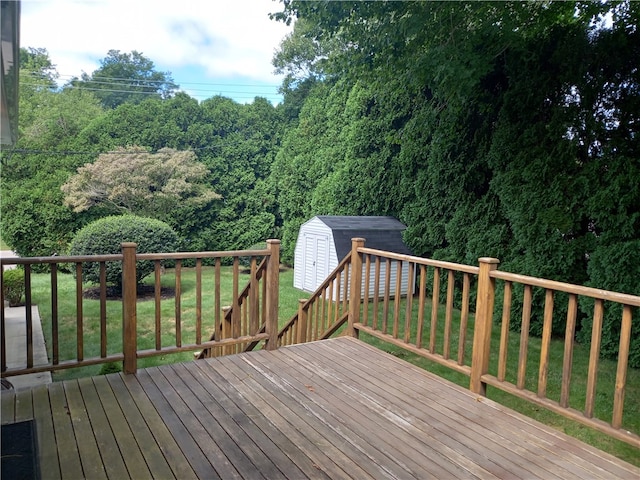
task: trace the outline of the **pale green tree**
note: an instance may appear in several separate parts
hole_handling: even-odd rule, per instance
[[[121,148],[99,155],[96,161],[78,168],[77,172],[61,188],[65,195],[64,204],[77,212],[81,212],[99,204],[115,212],[126,212],[151,217],[170,222],[176,210],[188,205],[201,207],[221,197],[206,184],[206,178],[209,173],[208,169],[196,160],[195,154],[191,151],[180,151],[168,148],[164,148],[153,154],[142,147],[133,147]]]

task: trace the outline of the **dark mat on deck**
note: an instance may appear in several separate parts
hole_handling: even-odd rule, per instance
[[[27,479],[39,479],[40,475],[38,461],[36,427],[34,419],[11,424],[1,425],[1,478],[18,480]]]

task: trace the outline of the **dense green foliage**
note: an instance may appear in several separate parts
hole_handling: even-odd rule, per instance
[[[14,269],[9,269],[2,272],[3,278],[3,293],[5,301],[9,301],[9,306],[18,306],[25,292],[24,275],[24,271],[20,268],[16,268]]]
[[[275,162],[279,169],[277,196],[283,218],[283,257],[291,259],[297,226],[313,214],[393,214],[409,226],[404,237],[416,254],[472,264],[481,256],[500,257],[503,269],[531,275],[639,294],[640,185],[640,71],[636,62],[640,55],[640,4],[632,2],[302,2],[286,0],[279,19],[296,18],[298,23],[276,58],[276,65],[286,74],[289,89],[306,78],[324,81],[309,92],[295,128],[288,129]],[[606,306],[603,350],[608,356],[617,353],[620,312]],[[543,292],[536,292],[531,330],[539,335],[542,327]],[[557,301],[552,332],[563,335],[567,305]],[[640,329],[635,319],[632,364],[640,367]],[[583,306],[580,339],[590,338],[589,306]],[[520,305],[515,304],[513,317],[518,318]]]
[[[69,255],[96,255],[117,254],[121,252],[121,243],[126,242],[133,242],[137,244],[137,253],[175,252],[178,241],[178,237],[171,227],[162,221],[130,215],[104,217],[85,226],[77,232],[71,243]],[[117,286],[122,286],[122,267],[121,262],[106,262],[106,283]],[[100,265],[96,263],[88,263],[83,265],[83,279],[88,282],[95,283],[100,283]],[[137,261],[136,277],[137,283],[154,271],[154,263],[150,261]]]
[[[3,152],[2,235],[20,255],[45,255],[65,250],[75,231],[92,220],[113,213],[103,205],[78,213],[63,205],[61,187],[82,166],[119,147],[141,146],[154,154],[164,148],[192,152],[209,173],[201,180],[222,198],[204,205],[181,202],[162,216],[179,234],[182,250],[217,250],[247,248],[269,237],[282,238],[282,260],[291,264],[299,225],[317,214],[394,215],[408,226],[404,238],[416,254],[475,265],[479,256],[499,257],[504,270],[640,295],[640,134],[640,2],[314,2],[283,0],[277,20],[297,19],[293,30],[274,57],[274,67],[286,76],[282,86],[284,101],[276,107],[260,98],[243,105],[219,96],[200,102],[183,93],[174,94],[171,79],[158,73],[147,59],[112,51],[94,77],[121,77],[116,70],[165,82],[168,90],[109,101],[90,89],[55,88],[56,71],[42,48],[22,51],[20,133],[16,152]],[[615,356],[621,313],[606,305],[603,352]],[[567,303],[557,299],[553,324],[553,335],[563,335]],[[591,306],[581,305],[577,339],[589,339]],[[535,292],[531,332],[542,332],[542,293]],[[640,328],[634,311],[632,364],[640,367]],[[521,309],[515,301],[514,319]]]

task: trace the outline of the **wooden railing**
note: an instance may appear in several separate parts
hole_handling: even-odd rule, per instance
[[[478,310],[483,309],[476,317],[478,360],[472,376],[471,390],[484,394],[487,384],[524,399],[634,445],[640,448],[640,436],[622,429],[632,324],[632,312],[640,306],[640,297],[505,272],[497,270],[498,260],[485,258],[481,261],[481,281],[485,288],[483,298],[478,299]],[[603,389],[598,383],[598,376],[604,312],[615,304],[622,306],[616,376],[613,386],[613,405],[611,416],[607,421],[595,418],[594,413],[597,392]],[[574,360],[574,342],[577,323],[579,301],[591,300],[594,305],[592,316],[587,379],[584,406],[580,409],[570,407],[571,380]],[[535,288],[544,292],[543,326],[539,357],[536,362],[537,382],[532,382],[531,390],[527,388],[529,348],[531,338],[529,334],[532,311],[532,303]],[[516,284],[522,287],[522,301],[517,360],[511,369],[515,372],[512,382],[508,380],[507,372],[510,365],[508,352],[512,305]],[[552,322],[555,310],[564,310],[566,305],[566,320],[562,366],[560,371],[550,371],[549,360],[552,331]],[[491,335],[491,329],[494,323],[500,326],[500,340],[495,374],[490,373],[488,357],[490,350],[486,344]],[[560,391],[557,400],[548,398],[549,379],[552,374],[561,378]],[[497,290],[502,292],[501,304],[502,310],[498,322],[493,316],[493,305]],[[496,288],[496,281],[502,282],[501,289]],[[560,296],[566,303],[561,305]]]
[[[260,265],[256,266],[256,257],[250,257],[250,279],[241,292],[234,296],[235,300],[233,304],[222,307],[223,316],[220,325],[216,324],[209,340],[214,341],[226,338],[237,338],[264,334],[266,330],[266,283],[261,281],[266,272],[267,262],[266,257],[261,261]],[[214,357],[236,353],[246,350],[252,350],[263,342],[255,340],[249,343],[222,345],[206,348],[197,354],[198,359]],[[235,273],[238,268],[238,262],[234,260],[234,279],[238,277]],[[233,288],[237,291],[238,285],[235,281]]]
[[[398,254],[367,248],[363,239],[353,239],[351,252],[308,300],[300,300],[297,312],[278,333],[279,241],[268,241],[268,249],[251,251],[159,254],[136,254],[134,244],[123,244],[123,254],[91,257],[55,257],[1,260],[0,264],[21,264],[25,268],[27,342],[25,368],[8,369],[4,355],[6,344],[2,345],[2,377],[123,360],[124,372],[135,372],[138,358],[187,351],[202,350],[202,356],[232,353],[261,346],[270,349],[292,344],[324,339],[336,334],[367,335],[414,353],[469,377],[469,389],[484,396],[489,385],[589,426],[640,448],[640,436],[623,428],[623,419],[633,312],[640,306],[640,297],[573,285],[500,271],[498,259],[481,258],[477,267]],[[109,322],[106,301],[106,282],[100,281],[100,353],[89,358],[85,357],[82,272],[84,262],[99,262],[103,280],[107,262],[123,262],[122,349],[114,351],[107,343]],[[595,418],[596,393],[602,391],[598,376],[604,312],[612,304],[620,304],[622,311],[617,366],[610,419]],[[51,303],[51,359],[48,365],[33,365],[31,304],[31,269],[36,264],[50,265]],[[585,299],[594,303],[585,400],[582,408],[576,408],[570,397],[575,333],[578,319],[578,304]],[[155,261],[155,348],[140,349],[138,339],[135,280],[136,261]],[[71,264],[76,275],[75,292],[76,305],[74,358],[62,358],[59,343],[58,272],[60,264]],[[173,345],[162,344],[163,319],[160,306],[160,273],[162,260],[175,261],[175,316],[171,319],[176,339]],[[194,261],[196,274],[195,341],[182,342],[181,271],[184,260]],[[562,368],[551,372],[549,360],[553,317],[565,295],[567,313]],[[223,312],[220,288],[221,259],[225,257],[233,257],[231,307]],[[534,310],[534,289],[544,293],[542,338],[533,340],[529,332]],[[239,257],[251,257],[249,282],[241,291],[239,287]],[[202,263],[206,260],[213,263],[213,289],[205,290]],[[214,314],[205,319],[201,310],[202,294],[214,297]],[[515,356],[512,334],[512,311],[521,309]],[[560,379],[558,400],[548,394],[550,376]],[[538,358],[532,358],[530,346],[535,343],[541,348]],[[531,369],[533,363],[538,382],[529,382]],[[3,309],[1,333],[5,343],[5,321]],[[214,333],[204,342],[203,331]],[[257,265],[257,257],[264,257],[264,264]]]
[[[486,395],[486,387],[490,385],[596,429],[640,448],[640,436],[623,428],[624,397],[626,389],[633,308],[640,306],[639,297],[498,271],[498,259],[480,258],[478,267],[439,261],[366,248],[363,239],[353,239],[352,252],[308,300],[301,300],[299,311],[278,334],[278,346],[330,337],[347,321],[344,333],[356,336],[363,333],[421,356],[469,377],[469,389],[480,395]],[[612,413],[609,422],[594,417],[603,315],[606,303],[622,304],[620,343]],[[584,409],[579,410],[570,407],[569,396],[578,302],[581,297],[595,301]],[[553,372],[554,377],[561,377],[560,397],[558,401],[547,398],[547,385],[551,336],[551,321],[554,311],[554,295],[558,292],[568,293],[568,301],[562,372]],[[538,381],[535,390],[528,389],[525,381],[528,357],[533,288],[541,288],[545,291],[544,322],[540,350],[539,360],[535,361]],[[510,314],[514,300],[514,284],[522,284],[522,316],[516,365],[511,367],[508,362]],[[492,345],[493,323],[500,326],[499,345]],[[407,276],[414,289],[402,290],[402,277]],[[515,383],[507,380],[507,369],[518,371]],[[338,300],[330,295],[339,283],[342,294]],[[502,292],[501,311],[496,306],[496,291]],[[505,283],[496,290],[496,280]]]
[[[8,368],[6,356],[5,313],[1,308],[0,333],[2,337],[1,374],[3,378],[15,375],[72,368],[122,361],[125,373],[136,372],[138,359],[217,347],[229,347],[261,341],[267,349],[275,348],[277,341],[279,270],[279,240],[267,240],[267,249],[218,252],[145,253],[137,255],[135,244],[128,243],[122,244],[122,253],[114,255],[22,258],[1,258],[0,265],[22,265],[25,273],[26,354],[23,367]],[[43,365],[33,365],[32,270],[36,266],[48,266],[50,273],[50,333],[45,336],[49,339],[50,361]],[[141,261],[154,261],[154,295],[155,309],[152,332],[138,329],[136,264]],[[71,347],[63,349],[61,339],[67,344],[71,332],[60,333],[63,323],[68,326],[69,319],[60,319],[58,280],[60,266],[70,264],[75,275],[75,324],[72,328],[75,341]],[[87,318],[85,314],[83,271],[87,263],[98,263],[100,271],[99,298],[99,318]],[[182,332],[187,314],[182,304],[182,271],[184,261],[195,262],[195,304],[188,323],[195,325],[195,332]],[[221,269],[222,258],[233,258],[231,304],[237,306],[229,329],[223,328],[222,314]],[[122,263],[122,314],[113,315],[113,301],[107,301],[106,267],[109,262]],[[173,316],[163,315],[161,277],[163,260],[175,262],[174,302]],[[250,257],[249,284],[253,293],[244,298],[239,289],[239,257]],[[99,353],[87,357],[86,350],[94,350],[94,345],[87,345],[85,330],[98,327],[100,340]],[[204,317],[202,309],[203,292],[213,297],[213,312]],[[121,329],[123,341],[108,343],[108,329]],[[153,348],[142,348],[140,338],[142,334],[153,337]],[[211,289],[205,292],[205,269],[203,262],[213,263],[206,273]],[[164,343],[163,335],[169,329],[174,340],[170,346]],[[264,266],[258,269],[256,265],[256,257],[265,257]],[[114,316],[122,319],[120,325],[113,325]],[[211,331],[220,333],[206,341]],[[190,341],[183,341],[188,336]]]
[[[331,337],[347,322],[349,311],[348,292],[350,281],[350,266],[351,256],[344,258],[329,276],[307,300],[301,299],[299,303],[298,311],[280,330],[278,334],[278,346],[282,346],[324,339]]]

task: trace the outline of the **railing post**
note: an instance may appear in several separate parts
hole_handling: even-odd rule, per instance
[[[267,248],[270,252],[270,254],[266,269],[266,274],[265,278],[266,284],[266,323],[265,321],[266,332],[269,336],[266,342],[265,349],[270,350],[277,350],[279,295],[279,288],[280,240],[270,238],[267,242]]]
[[[305,343],[307,340],[307,318],[308,320],[307,311],[303,307],[306,302],[306,299],[299,299],[298,310],[298,338],[296,339],[297,343]]]
[[[136,373],[137,367],[137,292],[136,269],[136,249],[137,245],[134,243],[127,242],[121,244],[121,248],[123,256],[122,265],[122,294],[123,316],[123,352],[124,356],[123,365],[123,371],[127,374]]]
[[[364,247],[365,242],[365,238],[353,238],[352,243],[350,267],[350,281],[349,304],[349,308],[348,325],[346,334],[357,338],[359,333],[354,327],[354,324],[360,322],[360,309],[361,299],[362,277],[362,270],[363,264],[361,255],[357,252],[358,248]]]
[[[470,390],[475,393],[482,395],[486,395],[486,384],[480,380],[483,375],[488,372],[490,351],[490,345],[495,293],[495,279],[490,277],[490,272],[498,268],[499,260],[494,258],[483,257],[479,259],[479,270],[473,346],[470,379]]]

